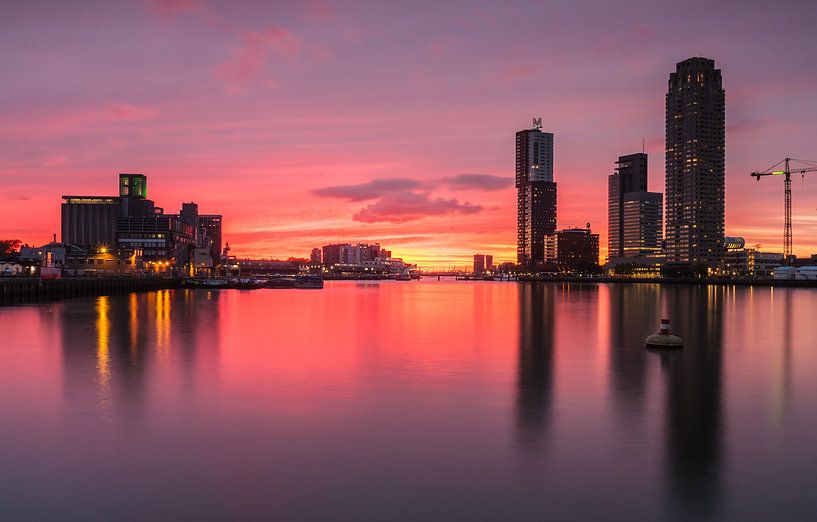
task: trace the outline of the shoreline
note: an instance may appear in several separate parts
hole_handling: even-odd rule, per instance
[[[786,287],[807,288],[817,288],[817,280],[782,280],[733,278],[729,279],[719,278],[715,279],[699,278],[644,278],[622,277],[581,277],[564,276],[560,277],[520,277],[517,281],[521,283],[545,283],[549,282],[562,283],[581,283],[658,284],[662,285],[733,286]]]
[[[6,278],[0,279],[0,306],[60,300],[74,297],[93,296],[152,291],[179,287],[182,281],[176,279],[123,277],[112,277],[110,278],[69,278],[51,279],[29,278]]]

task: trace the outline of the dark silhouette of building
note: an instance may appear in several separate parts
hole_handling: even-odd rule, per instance
[[[648,181],[647,154],[638,153],[619,157],[615,171],[608,179],[608,257],[612,259],[622,257],[631,257],[659,253],[661,246],[662,214],[663,198],[661,194],[647,191]]]
[[[322,261],[322,255],[321,250],[317,248],[313,248],[310,255],[310,263],[313,264],[320,264]]]
[[[475,254],[473,261],[473,273],[478,275],[485,273],[486,269],[485,256],[484,254]]]
[[[61,207],[61,243],[80,245],[96,249],[102,247],[115,245],[116,240],[116,221],[120,214],[120,198],[107,196],[76,196],[64,195]]]
[[[147,178],[143,174],[121,173],[119,177],[119,196],[63,196],[62,212],[62,242],[76,245],[93,252],[113,248],[139,250],[143,259],[157,270],[164,272],[175,266],[180,269],[191,261],[194,248],[205,248],[210,251],[212,264],[216,264],[220,258],[221,228],[221,216],[211,215],[205,217],[203,223],[196,203],[184,203],[179,214],[165,214],[163,209],[147,198]]]
[[[592,234],[588,224],[588,228],[579,228],[567,229],[557,232],[557,259],[559,264],[571,270],[592,272],[598,270],[599,246],[599,234]]]
[[[517,260],[519,264],[530,267],[546,262],[545,237],[554,234],[556,227],[556,184],[553,180],[553,134],[540,131],[541,120],[537,120],[533,129],[522,130],[516,133],[516,168],[515,185],[517,189],[517,203],[518,207],[517,222],[518,229],[517,246]]]
[[[222,234],[223,216],[212,214],[200,214],[198,218],[199,229],[203,230],[206,239],[202,242],[201,247],[209,247],[211,257],[215,265],[219,263],[223,246],[222,243]]]
[[[117,233],[117,219],[134,215],[143,215],[154,212],[153,202],[146,199],[146,176],[139,174],[131,174],[121,173],[119,177],[119,196],[62,196],[63,202],[61,208],[61,238],[63,243],[72,244],[91,249],[108,248],[116,245]]]
[[[675,72],[670,74],[666,99],[666,250],[668,262],[713,265],[717,263],[724,235],[725,165],[725,92],[722,86],[721,70],[715,68],[714,60],[697,57],[678,62]]]

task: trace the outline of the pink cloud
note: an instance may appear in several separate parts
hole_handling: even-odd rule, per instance
[[[439,216],[451,214],[473,214],[478,213],[482,210],[481,206],[468,203],[459,203],[457,199],[430,198],[426,195],[413,192],[399,192],[387,195],[378,201],[363,208],[353,215],[353,219],[360,222],[369,223],[385,222],[400,223],[411,221],[431,216]]]
[[[199,7],[198,3],[194,0],[150,0],[149,5],[151,11],[160,16],[172,16],[177,14],[189,12],[197,10]]]
[[[532,64],[520,64],[522,65],[511,66],[502,71],[501,78],[506,81],[511,83],[534,75],[537,71],[537,67]]]
[[[249,31],[244,33],[242,37],[242,44],[234,49],[230,60],[220,65],[217,69],[218,76],[223,80],[233,83],[243,83],[255,79],[260,76],[264,69],[269,55],[273,54],[282,57],[294,57],[300,53],[302,46],[301,39],[285,28],[273,26],[261,31]]]
[[[151,107],[141,106],[125,103],[117,102],[109,105],[108,108],[109,114],[115,119],[129,121],[139,121],[153,119],[157,116],[157,111]]]

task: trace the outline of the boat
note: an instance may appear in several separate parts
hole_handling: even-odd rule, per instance
[[[403,271],[396,275],[395,280],[400,281],[411,281],[412,277],[411,272],[409,268],[404,268]]]
[[[295,288],[295,278],[286,276],[279,276],[267,278],[264,284],[264,288],[278,289]]]
[[[300,275],[295,278],[294,283],[294,287],[300,289],[321,289],[324,287],[324,283],[323,279],[319,276],[315,275]]]
[[[264,283],[262,280],[254,278],[236,278],[234,279],[228,280],[228,287],[235,289],[256,289],[264,287]]]
[[[666,349],[683,348],[683,341],[679,336],[675,335],[670,332],[670,321],[667,319],[662,319],[660,331],[647,337],[645,344],[647,348],[660,349]]]
[[[228,285],[227,280],[222,278],[208,278],[201,280],[200,286],[204,288],[226,288]]]

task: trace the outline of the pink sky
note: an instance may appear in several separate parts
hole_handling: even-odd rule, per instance
[[[727,233],[781,251],[783,190],[782,179],[753,180],[747,173],[768,167],[786,156],[817,160],[817,44],[817,4],[808,0],[756,7],[743,2],[434,2],[211,2],[203,0],[167,0],[148,2],[18,2],[6,5],[0,23],[0,60],[4,70],[0,102],[0,235],[40,244],[59,231],[60,194],[115,194],[117,172],[146,173],[149,196],[168,211],[177,211],[182,201],[197,201],[201,211],[225,215],[225,238],[238,256],[306,256],[312,247],[334,241],[378,241],[398,255],[426,266],[466,265],[475,252],[492,253],[502,261],[515,258],[514,133],[541,115],[545,129],[554,133],[559,228],[590,223],[606,247],[606,180],[618,155],[639,151],[644,137],[650,158],[650,190],[663,192],[664,97],[668,75],[678,61],[697,54],[713,58],[723,71],[727,102]],[[817,253],[817,173],[793,181],[795,253]]]

